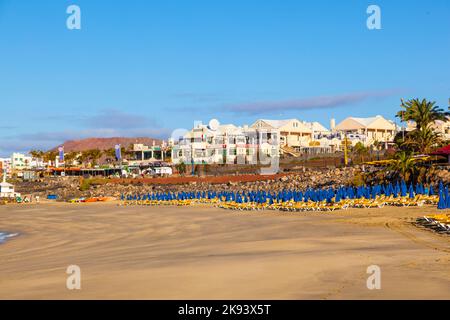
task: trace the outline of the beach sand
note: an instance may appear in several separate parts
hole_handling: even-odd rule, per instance
[[[321,213],[237,212],[208,207],[120,207],[113,203],[99,204],[54,204],[14,206],[0,206],[0,231],[21,233],[0,246],[0,299],[450,299],[450,236],[443,236],[414,226],[410,223],[417,217],[436,212],[435,207],[413,208],[354,209],[326,214]],[[66,285],[66,267],[77,264],[81,269],[81,290],[67,290]],[[376,264],[381,268],[381,290],[367,290],[367,267]]]

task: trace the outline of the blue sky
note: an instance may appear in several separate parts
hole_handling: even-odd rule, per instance
[[[65,140],[96,136],[138,136],[167,137],[175,128],[190,128],[195,120],[209,121],[213,116],[223,123],[250,124],[258,118],[297,118],[310,121],[319,121],[328,126],[330,117],[340,120],[348,116],[371,116],[379,114],[393,119],[401,98],[422,97],[437,101],[444,108],[450,95],[450,0],[398,0],[394,1],[334,0],[301,1],[297,0],[172,0],[156,1],[146,0],[112,1],[100,0],[46,1],[24,0],[0,0],[0,157],[15,151],[54,147]],[[66,7],[76,3],[81,9],[82,30],[67,30],[66,25]],[[368,30],[366,9],[371,4],[380,5],[383,30]]]

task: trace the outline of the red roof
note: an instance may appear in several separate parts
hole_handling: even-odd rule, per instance
[[[431,154],[434,155],[450,155],[450,145],[443,147],[437,150],[433,153]]]
[[[61,167],[55,168],[57,167],[50,167],[49,169],[53,171],[61,172],[64,171],[81,171],[81,168],[73,167],[69,167],[65,168]]]

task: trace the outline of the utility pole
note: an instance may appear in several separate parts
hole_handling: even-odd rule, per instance
[[[348,165],[348,144],[347,133],[344,133],[344,163],[347,168]]]
[[[191,175],[194,176],[195,174],[195,167],[194,163],[195,165],[194,154],[194,147],[192,143],[191,144]]]
[[[404,121],[405,123],[404,118],[404,113],[407,111],[402,111],[402,114],[400,118],[401,123],[402,139],[404,142],[405,138],[405,133],[407,125],[406,122],[404,127],[403,128]],[[401,98],[401,106],[404,106],[404,100],[405,99]]]

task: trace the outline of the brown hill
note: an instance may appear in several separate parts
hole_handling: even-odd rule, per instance
[[[82,151],[93,149],[107,150],[108,149],[114,148],[116,144],[120,144],[123,147],[127,148],[131,145],[136,143],[140,143],[148,146],[152,146],[154,141],[156,145],[160,145],[162,141],[158,139],[140,137],[134,138],[115,137],[113,138],[90,138],[78,140],[73,140],[67,141],[62,144],[64,147],[65,152]],[[58,148],[56,147],[54,150]]]

